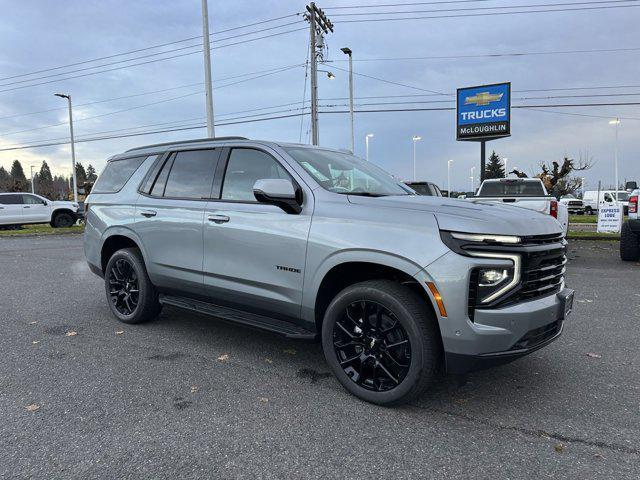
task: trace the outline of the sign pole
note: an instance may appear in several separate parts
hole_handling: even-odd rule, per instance
[[[481,147],[480,172],[480,182],[484,181],[485,177],[486,159],[486,141],[482,140],[484,141],[479,142],[481,143]]]

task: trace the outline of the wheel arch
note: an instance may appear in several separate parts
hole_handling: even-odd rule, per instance
[[[116,251],[125,248],[137,248],[142,254],[143,260],[146,265],[146,255],[139,237],[131,230],[121,227],[117,227],[107,231],[103,234],[103,238],[100,253],[100,267],[103,273],[110,258]]]
[[[333,256],[324,263],[314,278],[312,287],[313,297],[309,299],[308,306],[312,309],[313,317],[317,331],[320,332],[324,315],[328,306],[335,295],[350,285],[368,280],[383,279],[390,279],[407,286],[413,290],[425,301],[425,305],[429,308],[438,327],[438,332],[440,333],[435,306],[431,297],[414,276],[422,270],[420,266],[402,257],[378,252],[357,252],[352,251]]]

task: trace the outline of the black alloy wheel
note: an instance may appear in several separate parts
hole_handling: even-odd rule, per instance
[[[138,277],[132,264],[126,258],[119,258],[112,264],[108,273],[109,289],[109,293],[110,299],[115,309],[121,314],[126,316],[130,316],[134,314],[137,308],[140,294]]]
[[[385,392],[393,389],[403,381],[409,370],[411,363],[411,344],[407,333],[395,315],[388,309],[379,303],[367,299],[351,303],[344,309],[342,317],[335,322],[333,330],[333,345],[339,364],[347,376],[356,384],[363,388],[376,392]]]

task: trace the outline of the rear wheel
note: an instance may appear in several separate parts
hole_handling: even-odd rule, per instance
[[[632,231],[628,221],[622,225],[620,244],[620,256],[623,261],[636,261],[640,259],[640,235]]]
[[[158,299],[158,294],[156,289],[149,279],[140,251],[134,247],[116,251],[108,261],[105,271],[105,287],[107,299],[112,313],[122,322],[132,324],[153,320],[159,315],[162,307]]]
[[[64,212],[56,214],[52,222],[52,226],[55,228],[67,228],[72,227],[75,222],[75,218],[69,213]]]
[[[337,378],[348,391],[364,400],[381,405],[396,405],[410,401],[422,393],[436,377],[441,357],[440,339],[434,316],[421,298],[409,288],[389,280],[366,281],[349,287],[337,295],[327,309],[322,328],[322,340],[325,357]]]

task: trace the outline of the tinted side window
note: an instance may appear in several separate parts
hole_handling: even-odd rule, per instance
[[[22,195],[22,203],[27,204],[42,204],[42,200],[39,198],[34,196],[28,195]]]
[[[0,204],[20,204],[22,203],[21,196],[16,194],[11,194],[9,195],[0,195]]]
[[[179,152],[176,155],[167,180],[164,195],[166,197],[170,197],[196,199],[201,199],[210,197],[213,179],[217,163],[218,150],[196,150]]]
[[[92,192],[97,193],[114,193],[120,190],[148,156],[136,157],[108,162],[105,168],[97,180]]]
[[[225,174],[221,199],[227,200],[256,201],[253,192],[253,186],[258,179],[267,179],[290,178],[289,174],[277,163],[273,157],[262,151],[251,149],[233,149],[230,155]]]

